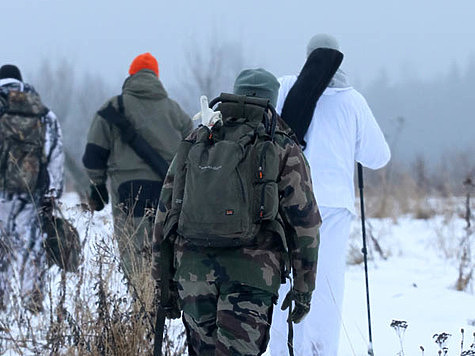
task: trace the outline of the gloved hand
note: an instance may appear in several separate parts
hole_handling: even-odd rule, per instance
[[[217,122],[221,120],[222,120],[222,115],[220,111],[215,111],[208,107],[208,98],[204,95],[200,97],[201,111],[194,115],[192,119],[193,120],[200,120],[202,125],[207,126],[210,128]]]
[[[44,197],[41,202],[39,210],[39,214],[41,225],[42,232],[46,234],[46,238],[45,243],[48,243],[53,240],[57,240],[57,236],[55,221],[53,214],[54,206],[54,202],[52,197]]]
[[[310,310],[310,306],[311,302],[312,294],[311,292],[299,292],[294,290],[290,290],[287,294],[282,304],[281,309],[284,310],[290,307],[293,300],[295,303],[294,308],[290,317],[293,323],[298,323],[303,320],[303,318],[307,315]]]
[[[42,199],[40,209],[40,216],[44,218],[51,218],[53,214],[54,202],[52,197],[46,197]]]
[[[90,194],[88,198],[88,202],[91,209],[91,210],[100,211],[104,208],[105,204],[109,203],[109,198],[107,188],[105,184],[99,184],[97,185],[91,184],[90,189]]]
[[[156,287],[155,296],[157,306],[160,302],[162,308],[164,309],[166,318],[171,319],[177,319],[181,317],[181,310],[179,304],[179,300],[178,287],[176,281],[170,281],[169,284],[168,300],[162,304],[161,295],[162,288],[161,287],[161,281],[156,281]]]

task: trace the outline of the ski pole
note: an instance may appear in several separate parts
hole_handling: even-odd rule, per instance
[[[367,251],[365,223],[364,199],[363,192],[363,168],[361,163],[357,163],[358,177],[358,181],[360,197],[361,220],[362,226],[362,232],[363,246],[362,250],[364,258],[365,279],[366,289],[367,314],[368,322],[369,340],[368,351],[368,355],[372,356],[374,355],[373,348],[372,337],[371,318],[370,307],[369,284],[368,272]]]

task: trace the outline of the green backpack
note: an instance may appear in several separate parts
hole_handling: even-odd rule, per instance
[[[210,103],[211,108],[219,101],[221,102],[217,109],[223,114],[223,121],[217,123],[210,129],[206,126],[200,126],[195,132],[194,139],[190,141],[183,141],[175,158],[177,170],[174,183],[172,208],[167,217],[164,228],[166,234],[176,227],[176,231],[195,246],[226,247],[252,245],[263,222],[275,220],[278,214],[279,200],[277,181],[279,173],[279,159],[277,147],[274,140],[277,116],[274,110],[267,100],[229,94],[222,94]],[[269,108],[273,115],[267,114]]]
[[[18,194],[26,193],[30,195],[36,190],[42,167],[46,160],[44,152],[45,138],[45,126],[43,118],[49,110],[41,102],[39,95],[34,92],[23,92],[10,90],[7,96],[0,99],[0,181],[0,189],[7,193]]]

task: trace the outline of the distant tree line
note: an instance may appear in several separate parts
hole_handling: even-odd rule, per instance
[[[394,83],[390,83],[384,71],[363,91],[390,144],[392,152],[392,167],[386,168],[396,175],[403,172],[409,174],[421,188],[443,191],[449,185],[452,189],[459,190],[465,178],[475,175],[475,114],[474,105],[475,97],[473,86],[475,79],[475,57],[472,57],[466,67],[461,69],[455,62],[447,72],[429,80],[405,77]]]
[[[383,72],[362,91],[367,99],[390,144],[393,159],[386,171],[386,181],[399,180],[401,174],[409,175],[423,188],[441,189],[449,183],[456,185],[468,176],[473,176],[475,172],[475,141],[472,136],[475,131],[473,82],[475,84],[475,56],[464,69],[460,69],[456,64],[446,73],[430,80],[423,80],[416,77],[403,79],[391,84]],[[120,88],[113,87],[110,80],[91,73],[76,73],[74,63],[64,60],[54,64],[45,60],[30,82],[38,89],[45,103],[57,114],[62,125],[65,146],[67,153],[67,168],[69,188],[79,190],[81,186],[87,186],[86,177],[81,175],[82,168],[81,159],[88,129],[94,114],[107,98],[118,93]],[[186,55],[185,67],[175,77],[173,82],[164,84],[171,97],[178,102],[191,116],[199,110],[199,96],[205,95],[212,99],[224,91],[232,91],[233,80],[246,65],[241,44],[215,41],[205,46],[189,46]],[[371,179],[380,179],[376,173]]]

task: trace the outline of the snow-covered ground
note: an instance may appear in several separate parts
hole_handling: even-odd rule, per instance
[[[465,235],[465,221],[460,215],[464,202],[462,198],[455,206],[460,212],[436,216],[427,220],[417,220],[410,217],[400,217],[396,220],[390,219],[368,219],[367,234],[375,237],[383,250],[384,258],[376,251],[373,244],[369,242],[370,253],[369,270],[370,295],[374,353],[377,356],[400,355],[401,343],[394,329],[390,327],[391,320],[404,320],[409,325],[402,339],[404,355],[422,355],[421,346],[425,349],[424,355],[437,355],[439,349],[432,336],[444,332],[452,334],[447,343],[449,350],[447,355],[460,355],[461,328],[465,329],[465,343],[464,349],[468,349],[473,340],[475,329],[475,296],[473,291],[459,292],[453,288],[458,276],[458,260],[457,255],[461,238]],[[347,265],[345,297],[342,313],[343,327],[341,332],[339,356],[360,356],[367,355],[368,335],[364,273],[363,263]],[[75,194],[70,193],[63,196],[63,211],[78,229],[83,239],[87,235],[86,254],[86,261],[91,261],[95,243],[106,236],[111,236],[112,228],[109,205],[101,212],[95,214],[92,220],[89,212],[82,211],[79,207],[79,200]],[[360,221],[354,220],[350,245],[357,252],[361,247]],[[84,300],[93,299],[92,287],[85,283],[81,293],[91,292],[91,296],[84,296]],[[121,277],[116,275],[114,283],[118,289],[122,288]],[[349,261],[355,259],[354,251],[349,257]],[[58,274],[56,266],[50,274]],[[74,280],[70,289],[74,290]],[[472,246],[475,238],[472,234]]]
[[[396,222],[392,219],[369,219],[367,229],[368,235],[372,234],[379,243],[384,253],[384,258],[376,252],[369,236],[368,245],[370,251],[369,274],[373,345],[374,354],[378,356],[397,355],[401,350],[401,344],[396,332],[390,325],[392,320],[405,320],[408,325],[402,339],[404,355],[423,355],[420,346],[425,348],[425,355],[437,355],[439,348],[433,339],[433,335],[445,332],[452,335],[446,344],[449,349],[448,355],[460,355],[461,327],[465,330],[465,350],[472,343],[475,330],[475,296],[472,292],[459,292],[453,288],[458,276],[458,261],[457,256],[460,240],[465,234],[466,223],[462,217],[453,213],[448,216],[439,215],[427,220],[417,220],[410,217],[399,217]],[[354,265],[348,264],[346,278],[345,300],[342,312],[343,325],[340,338],[340,349],[339,356],[367,355],[368,345],[368,333],[364,271],[363,264]],[[88,234],[92,239],[111,233],[110,206],[103,212],[95,215],[100,218],[91,224]],[[361,248],[361,226],[359,220],[355,218],[349,243],[357,249]],[[74,194],[66,195],[64,202],[65,206],[75,206],[78,201]],[[464,200],[460,199],[456,206],[459,210],[463,208]],[[72,217],[77,209],[70,209]],[[78,229],[84,231],[86,227],[82,226]]]
[[[455,291],[454,286],[458,276],[458,261],[456,257],[460,239],[465,233],[465,220],[455,215],[448,219],[440,216],[427,220],[416,220],[409,218],[400,218],[396,224],[389,220],[370,220],[373,233],[389,256],[385,260],[376,256],[369,264],[370,299],[374,350],[375,355],[397,355],[401,348],[396,332],[390,325],[393,319],[407,321],[408,326],[403,338],[404,355],[422,355],[421,346],[425,349],[425,355],[437,355],[439,348],[433,340],[433,335],[445,332],[452,335],[447,342],[448,355],[460,355],[461,327],[465,330],[464,349],[468,349],[473,340],[475,329],[475,294],[471,293]],[[347,267],[345,297],[343,309],[343,326],[340,339],[340,355],[366,355],[368,340],[365,285],[363,264]],[[354,232],[359,231],[360,225],[355,221]],[[472,234],[472,243],[475,238]]]

